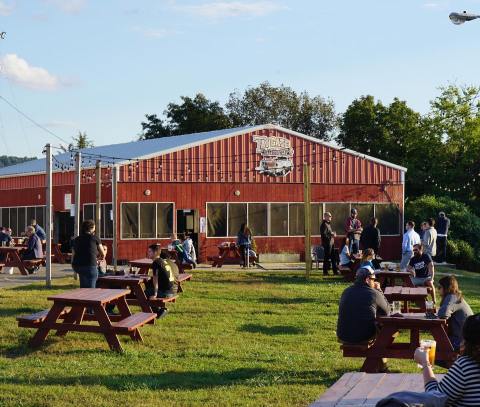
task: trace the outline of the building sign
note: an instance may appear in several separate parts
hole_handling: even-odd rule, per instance
[[[284,176],[291,172],[293,168],[293,160],[292,160],[294,152],[290,140],[282,137],[270,136],[254,136],[253,140],[257,145],[256,152],[262,156],[259,166],[254,168],[262,174],[273,176]]]

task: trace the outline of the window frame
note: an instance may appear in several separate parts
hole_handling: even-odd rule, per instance
[[[101,202],[101,222],[102,220],[101,234],[100,239],[105,240],[113,240],[113,236],[111,237],[105,237],[105,227],[106,217],[102,215],[106,214],[105,213],[105,207],[108,205],[112,206],[112,211],[113,209],[113,203],[111,202]],[[92,206],[95,208],[96,204],[95,202],[92,203],[88,202],[82,204],[82,221],[86,220],[85,217],[85,207],[88,206]],[[94,216],[93,216],[92,220],[95,220],[95,210],[93,212]],[[111,223],[112,222],[114,228],[114,223],[112,219]],[[102,208],[103,206],[103,210],[102,212]]]
[[[4,209],[8,209],[9,213],[9,222],[7,223],[10,223],[10,217],[11,209],[15,208],[16,210],[17,208],[17,223],[16,228],[18,229],[18,209],[20,208],[24,208],[25,210],[25,223],[27,227],[29,225],[28,212],[27,208],[35,208],[35,214],[36,212],[36,208],[43,208],[43,212],[44,222],[46,218],[46,205],[21,205],[19,206],[4,206],[0,207],[0,225],[3,226],[7,227],[11,227],[10,224],[4,224],[3,219],[3,215],[2,210]],[[12,232],[12,237],[17,238],[21,237],[21,234],[14,235]],[[46,225],[40,225],[43,227],[46,229]],[[17,234],[20,231],[16,230]]]

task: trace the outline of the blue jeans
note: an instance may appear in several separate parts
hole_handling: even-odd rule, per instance
[[[80,282],[80,288],[96,288],[96,283],[98,276],[98,270],[97,266],[73,266],[74,271],[79,274]]]
[[[352,238],[351,240],[350,247],[350,251],[353,255],[354,254],[358,253],[359,249],[359,245],[360,241],[357,239]]]

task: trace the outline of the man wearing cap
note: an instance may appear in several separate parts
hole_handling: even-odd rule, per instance
[[[450,225],[450,219],[446,216],[444,211],[440,212],[436,223],[437,227],[437,255],[435,259],[438,263],[446,262],[447,238],[448,233]]]
[[[377,315],[389,315],[389,304],[380,288],[379,283],[375,281],[375,274],[373,268],[369,266],[361,267],[357,272],[356,277],[353,285],[344,290],[341,297],[339,305],[339,314],[337,324],[337,336],[340,342],[354,344],[367,343],[375,338],[377,330],[376,325],[376,319]]]
[[[358,214],[358,210],[352,207],[350,216],[346,219],[344,228],[346,236],[350,239],[350,253],[354,254],[358,253],[359,249],[359,244],[362,231],[363,230],[361,221],[357,218]]]
[[[332,263],[332,269],[334,274],[339,274],[337,268],[337,263],[334,252],[334,242],[335,232],[332,231],[331,226],[331,222],[332,216],[330,212],[325,212],[323,221],[320,228],[321,240],[324,251],[323,268],[323,275],[328,275],[328,271],[330,267],[330,260]]]

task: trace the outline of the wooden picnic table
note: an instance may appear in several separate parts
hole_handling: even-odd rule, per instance
[[[134,340],[139,341],[143,340],[138,328],[155,319],[157,314],[149,312],[143,312],[132,315],[126,301],[126,295],[131,291],[123,289],[112,289],[80,288],[47,297],[49,301],[53,301],[53,308],[31,315],[16,318],[20,327],[37,328],[37,333],[29,340],[29,347],[38,347],[42,345],[51,330],[56,330],[56,336],[64,336],[70,331],[100,333],[104,335],[111,349],[117,351],[123,351],[117,336],[119,334],[127,334]],[[109,303],[115,303],[118,308],[120,315],[108,315],[104,307]],[[82,324],[84,320],[97,321],[99,326]],[[93,310],[93,314],[86,314],[87,309]]]
[[[393,271],[386,271],[382,270],[375,273],[377,278],[382,288],[389,286],[395,286],[397,280],[401,280],[403,286],[408,287],[415,287],[411,278],[411,274],[409,272]]]
[[[144,312],[152,312],[152,309],[149,303],[142,285],[151,279],[151,277],[147,275],[134,275],[128,274],[126,275],[107,275],[99,277],[97,281],[99,288],[114,288],[129,289],[131,297],[135,298],[136,302]]]
[[[389,302],[396,301],[402,301],[403,303],[402,312],[406,313],[413,312],[426,312],[426,300],[428,296],[428,292],[427,287],[409,287],[395,286],[393,287],[386,287],[384,293],[385,296]],[[415,310],[408,306],[410,302],[416,303],[417,307]]]
[[[445,319],[431,319],[426,317],[424,313],[411,313],[402,315],[402,317],[384,316],[376,317],[380,327],[375,340],[371,346],[346,345],[342,345],[344,356],[357,357],[366,357],[365,361],[362,367],[361,371],[369,373],[377,373],[382,366],[382,358],[389,358],[412,359],[416,348],[420,346],[420,331],[425,332],[429,332],[436,342],[436,360],[440,360],[444,361],[448,364],[456,360],[459,355],[455,352],[447,334],[447,325]],[[409,343],[394,343],[396,337],[398,336],[399,330],[410,330],[410,339]]]
[[[309,407],[374,407],[377,402],[395,392],[403,391],[424,392],[424,382],[421,374],[393,374],[389,373],[373,374],[350,372],[345,374],[318,399]],[[440,380],[444,375],[440,374],[435,376]]]
[[[16,246],[0,246],[0,257],[5,258],[1,263],[0,270],[2,266],[3,267],[17,267],[22,275],[27,275],[29,274],[26,269],[24,264],[19,254],[24,248]]]
[[[227,244],[224,243],[217,246],[219,252],[217,256],[209,256],[207,259],[212,262],[212,267],[216,267],[221,268],[225,264],[240,264],[242,261],[241,254],[239,248],[234,241]],[[249,256],[249,262],[252,264],[258,261],[256,257]]]

